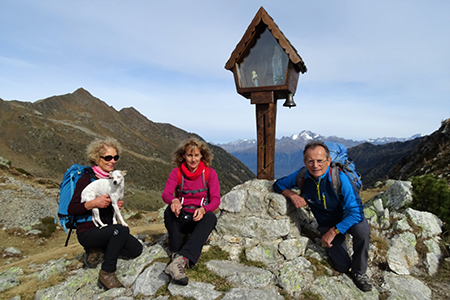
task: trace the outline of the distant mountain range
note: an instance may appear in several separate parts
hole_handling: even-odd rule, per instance
[[[305,145],[312,140],[320,140],[326,142],[338,142],[345,145],[349,149],[367,143],[373,146],[384,145],[392,143],[400,143],[420,139],[423,135],[417,134],[407,138],[402,138],[386,137],[361,141],[356,141],[334,136],[330,136],[326,137],[308,130],[304,130],[289,137],[283,137],[280,139],[276,139],[275,162],[275,178],[279,178],[290,174],[303,166],[303,150]],[[223,144],[216,144],[234,156],[246,165],[250,170],[256,174],[257,170],[257,160],[256,139],[246,139]],[[405,154],[403,148],[399,153]],[[410,144],[415,146],[415,143]],[[356,158],[352,157],[353,161]]]

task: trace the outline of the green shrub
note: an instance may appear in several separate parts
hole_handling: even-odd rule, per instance
[[[56,225],[54,222],[54,218],[50,217],[45,217],[40,220],[42,222],[41,223],[34,226],[33,225],[33,229],[36,229],[41,231],[41,233],[39,233],[39,237],[45,238],[49,238],[56,229]]]
[[[443,221],[444,225],[443,227],[444,231],[448,233],[450,228],[450,188],[444,179],[437,179],[431,175],[425,175],[417,177],[413,177],[412,181],[413,189],[413,201],[411,207],[417,210],[424,211],[428,211],[434,214]]]

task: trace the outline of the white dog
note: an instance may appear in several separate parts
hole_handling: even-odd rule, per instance
[[[128,171],[115,170],[117,171],[110,172],[110,179],[99,179],[92,182],[82,191],[81,198],[81,202],[85,202],[93,200],[97,197],[103,195],[109,195],[111,200],[112,205],[114,210],[113,220],[113,224],[117,224],[117,217],[118,217],[122,225],[128,227],[128,224],[126,223],[121,215],[118,205],[118,201],[122,199],[124,195],[124,177]],[[94,224],[98,227],[103,227],[108,225],[104,224],[101,220],[98,208],[92,208],[92,217]]]

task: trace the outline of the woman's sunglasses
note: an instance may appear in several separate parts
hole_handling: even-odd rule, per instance
[[[99,156],[106,161],[111,161],[113,159],[116,161],[118,161],[120,157],[118,156],[120,155],[111,156],[113,155],[110,155],[106,156]]]

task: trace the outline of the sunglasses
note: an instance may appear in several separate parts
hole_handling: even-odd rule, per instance
[[[106,161],[111,161],[113,159],[116,161],[118,161],[120,157],[118,156],[120,155],[111,156],[113,155],[110,155],[106,156],[99,156]]]

